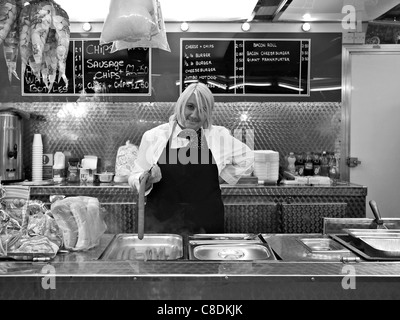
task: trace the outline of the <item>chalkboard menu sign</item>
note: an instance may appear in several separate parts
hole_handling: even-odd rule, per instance
[[[310,96],[310,59],[311,39],[204,39],[198,38],[188,39],[181,39],[181,65],[180,80],[182,92],[191,82],[200,81],[206,83],[213,93],[217,95],[293,95]]]
[[[151,91],[151,67],[150,63],[151,59],[151,50],[148,48],[138,48],[121,50],[111,53],[112,43],[108,44],[100,45],[98,39],[70,39],[70,43],[69,52],[66,64],[66,76],[68,80],[68,86],[62,78],[58,80],[58,73],[55,81],[50,89],[44,82],[42,77],[39,81],[28,66],[21,80],[22,95],[81,95],[83,92],[89,95],[100,94],[105,94],[113,96],[124,95],[150,95]]]

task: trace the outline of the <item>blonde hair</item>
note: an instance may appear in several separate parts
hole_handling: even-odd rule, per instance
[[[188,101],[192,94],[194,94],[196,99],[200,116],[205,119],[203,126],[204,129],[208,129],[212,124],[212,114],[214,107],[214,99],[213,95],[211,91],[206,84],[200,82],[196,82],[189,85],[182,93],[178,99],[175,106],[175,113],[171,117],[179,122],[177,123],[183,123],[185,119],[185,108]]]

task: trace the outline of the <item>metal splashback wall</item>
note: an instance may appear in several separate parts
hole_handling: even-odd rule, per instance
[[[113,170],[115,165],[115,159],[118,148],[128,140],[135,144],[139,145],[142,136],[145,131],[167,121],[173,110],[174,102],[134,103],[38,103],[15,103],[13,107],[29,112],[34,115],[30,121],[24,123],[24,165],[28,179],[31,162],[31,148],[33,133],[42,133],[44,148],[44,153],[54,153],[58,151],[69,151],[75,156],[96,155],[101,159],[102,169]],[[238,129],[255,130],[254,149],[267,149],[279,151],[281,166],[284,162],[284,158],[290,151],[297,152],[313,151],[318,152],[327,151],[340,152],[341,120],[341,104],[337,102],[263,102],[245,102],[225,103],[217,102],[215,109],[215,124],[225,126],[231,130]],[[243,114],[247,115],[247,121],[243,121]]]

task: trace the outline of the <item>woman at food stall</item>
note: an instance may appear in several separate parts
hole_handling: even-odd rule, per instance
[[[242,175],[251,174],[253,170],[254,156],[248,146],[232,136],[227,128],[213,124],[214,97],[207,85],[200,82],[189,85],[183,92],[177,100],[174,114],[170,117],[169,122],[158,126],[145,132],[141,141],[134,169],[129,179],[130,186],[139,190],[142,179],[147,179],[146,183],[145,232],[168,233],[219,233],[224,231],[224,207],[221,196],[220,183],[236,184]]]

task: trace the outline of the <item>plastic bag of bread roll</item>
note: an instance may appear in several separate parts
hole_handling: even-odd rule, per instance
[[[97,198],[82,196],[75,197],[68,197],[64,199],[55,201],[51,206],[51,212],[58,225],[62,231],[63,237],[64,248],[68,250],[77,251],[82,251],[90,249],[98,245],[101,237],[103,235],[107,228],[100,210],[100,204]]]
[[[118,176],[129,176],[132,172],[134,168],[134,164],[138,154],[138,147],[130,142],[130,140],[128,140],[124,146],[119,147],[117,154],[115,168],[115,175]]]
[[[85,196],[80,196],[79,198],[85,205],[84,210],[83,207],[77,207],[78,210],[72,210],[72,214],[73,213],[78,225],[78,238],[77,243],[75,247],[76,250],[84,250],[92,248],[98,245],[101,237],[103,235],[107,228],[100,211],[100,204],[97,198]],[[83,209],[83,212],[79,211]]]
[[[63,238],[63,244],[64,248],[69,250],[74,249],[78,239],[78,226],[74,216],[73,215],[70,208],[71,204],[74,200],[73,199],[65,198],[66,199],[56,201],[51,204],[51,213],[62,232]]]
[[[110,0],[109,12],[104,23],[100,39],[100,44],[102,44],[118,40],[133,41],[144,38],[150,39],[152,35],[156,34],[160,31],[154,14],[155,8],[155,0]]]
[[[115,52],[119,50],[136,48],[140,47],[157,48],[170,52],[171,51],[167,40],[165,24],[163,18],[159,0],[111,0],[110,5],[110,11],[104,24],[100,39],[100,44],[113,42],[111,53]],[[118,5],[113,6],[113,2],[118,2]],[[125,6],[122,3],[128,2]]]

